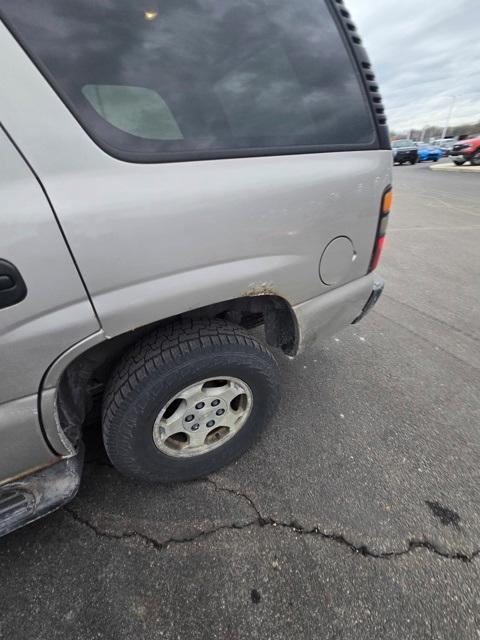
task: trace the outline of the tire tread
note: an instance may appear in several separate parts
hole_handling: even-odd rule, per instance
[[[111,376],[104,393],[102,413],[102,427],[105,446],[114,464],[128,475],[139,477],[139,471],[133,459],[130,441],[127,434],[118,427],[119,420],[129,403],[129,399],[135,396],[139,387],[150,377],[165,368],[170,369],[185,362],[191,354],[201,351],[214,355],[226,346],[238,346],[245,350],[243,354],[248,360],[249,353],[257,352],[267,359],[272,368],[272,392],[267,413],[271,416],[274,412],[277,401],[276,381],[278,368],[275,358],[263,344],[245,330],[238,326],[221,319],[181,319],[169,325],[160,327],[145,336],[125,353]],[[153,481],[159,479],[145,470],[142,474],[143,479]],[[256,368],[255,358],[250,355],[252,368]],[[121,465],[115,464],[120,459]]]

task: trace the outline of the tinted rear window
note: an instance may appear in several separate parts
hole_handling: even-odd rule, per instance
[[[397,140],[392,142],[392,148],[413,147],[415,146],[415,142],[408,140]]]
[[[87,130],[104,146],[119,155],[140,154],[159,159],[165,154],[197,154],[234,151],[247,155],[250,150],[268,149],[272,152],[299,147],[327,148],[338,147],[366,148],[375,143],[374,127],[367,102],[345,45],[324,0],[164,0],[148,7],[130,0],[15,0],[3,12],[8,23],[24,45],[34,56]]]

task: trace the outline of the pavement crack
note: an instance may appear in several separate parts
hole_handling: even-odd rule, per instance
[[[158,551],[164,550],[174,544],[179,544],[190,543],[202,538],[205,538],[223,530],[242,530],[257,525],[258,523],[257,519],[243,523],[231,523],[210,528],[185,537],[171,537],[159,542],[155,537],[133,530],[118,532],[113,532],[102,529],[97,525],[82,516],[69,506],[64,506],[63,511],[69,515],[74,521],[89,529],[98,537],[105,538],[111,540],[135,540],[143,543],[153,548]]]
[[[199,481],[205,483],[212,485],[216,491],[226,493],[240,498],[246,502],[251,508],[255,513],[258,519],[258,524],[261,526],[268,524],[269,520],[263,517],[259,508],[251,497],[247,494],[238,490],[233,489],[219,485],[216,481],[209,477],[203,479]]]
[[[314,527],[310,529],[305,528],[294,522],[289,523],[278,521],[271,519],[266,523],[273,527],[282,527],[293,531],[299,535],[318,536],[323,539],[333,541],[349,548],[353,553],[375,559],[388,559],[400,557],[408,554],[418,549],[423,548],[441,557],[452,560],[458,560],[469,563],[473,561],[476,557],[480,555],[480,549],[476,550],[470,554],[462,552],[447,552],[443,551],[430,541],[426,540],[413,539],[408,541],[406,548],[396,551],[376,552],[371,550],[365,545],[357,545],[351,542],[341,534],[324,532],[318,527]]]
[[[462,552],[444,552],[427,540],[421,540],[413,539],[408,541],[406,548],[398,551],[382,552],[370,551],[366,545],[356,545],[340,534],[322,531],[318,526],[308,529],[294,521],[288,523],[269,518],[263,516],[260,509],[253,499],[246,493],[220,485],[210,477],[202,479],[202,482],[210,483],[217,491],[224,492],[240,498],[246,501],[255,513],[257,517],[257,525],[263,527],[268,526],[288,529],[300,535],[304,535],[319,536],[324,539],[336,542],[349,548],[353,552],[368,557],[378,559],[386,559],[400,557],[420,548],[424,548],[440,556],[448,559],[459,560],[465,562],[471,562],[476,556],[480,555],[480,549],[475,551],[471,554],[467,554]]]
[[[445,559],[471,563],[480,555],[480,548],[469,554],[462,551],[445,552],[429,540],[415,539],[408,540],[405,548],[399,550],[379,552],[369,549],[367,545],[353,543],[342,534],[324,531],[318,526],[307,528],[294,520],[287,522],[263,516],[260,509],[253,499],[246,493],[219,485],[216,481],[210,478],[204,478],[198,482],[212,485],[216,491],[227,493],[243,500],[247,503],[255,515],[253,519],[243,523],[227,523],[199,531],[189,536],[177,537],[171,537],[161,541],[152,536],[133,530],[118,533],[104,530],[86,518],[81,516],[69,506],[64,506],[63,511],[70,515],[72,519],[92,531],[96,536],[112,540],[135,540],[143,543],[158,551],[167,549],[171,545],[189,543],[206,538],[219,532],[227,530],[242,530],[255,527],[281,528],[292,532],[300,536],[310,536],[337,543],[349,549],[352,553],[376,560],[386,560],[399,558],[422,548]]]

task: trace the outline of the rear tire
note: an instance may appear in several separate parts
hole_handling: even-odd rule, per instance
[[[419,161],[418,158],[416,158],[411,160],[410,159],[410,164],[413,165],[414,165]]]
[[[221,320],[184,320],[156,330],[142,339],[127,352],[111,377],[104,395],[102,428],[105,447],[112,464],[126,476],[151,482],[187,481],[212,473],[240,456],[252,445],[273,415],[279,399],[279,377],[277,364],[272,354],[250,334],[239,327]],[[216,418],[215,410],[225,407],[223,414],[235,413],[233,402],[220,400],[223,381],[244,390],[249,404],[239,427],[229,431],[227,417]],[[164,425],[175,421],[174,435],[167,437]],[[207,395],[203,398],[192,394],[192,387]],[[215,418],[218,426],[206,428]]]
[[[475,152],[470,161],[472,166],[480,166],[480,150],[479,150]]]
[[[455,165],[460,166],[461,166],[467,161],[463,160],[454,159],[453,161]]]

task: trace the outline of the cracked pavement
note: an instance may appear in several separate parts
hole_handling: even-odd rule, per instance
[[[431,172],[425,165],[395,167],[395,203],[381,272],[388,286],[376,309],[364,320],[292,362],[282,358],[283,398],[279,412],[257,447],[235,464],[206,479],[178,486],[157,487],[125,480],[109,464],[92,430],[82,487],[78,497],[58,513],[0,540],[1,639],[97,638],[234,639],[252,638],[470,640],[480,637],[480,347],[480,217],[478,176]]]

